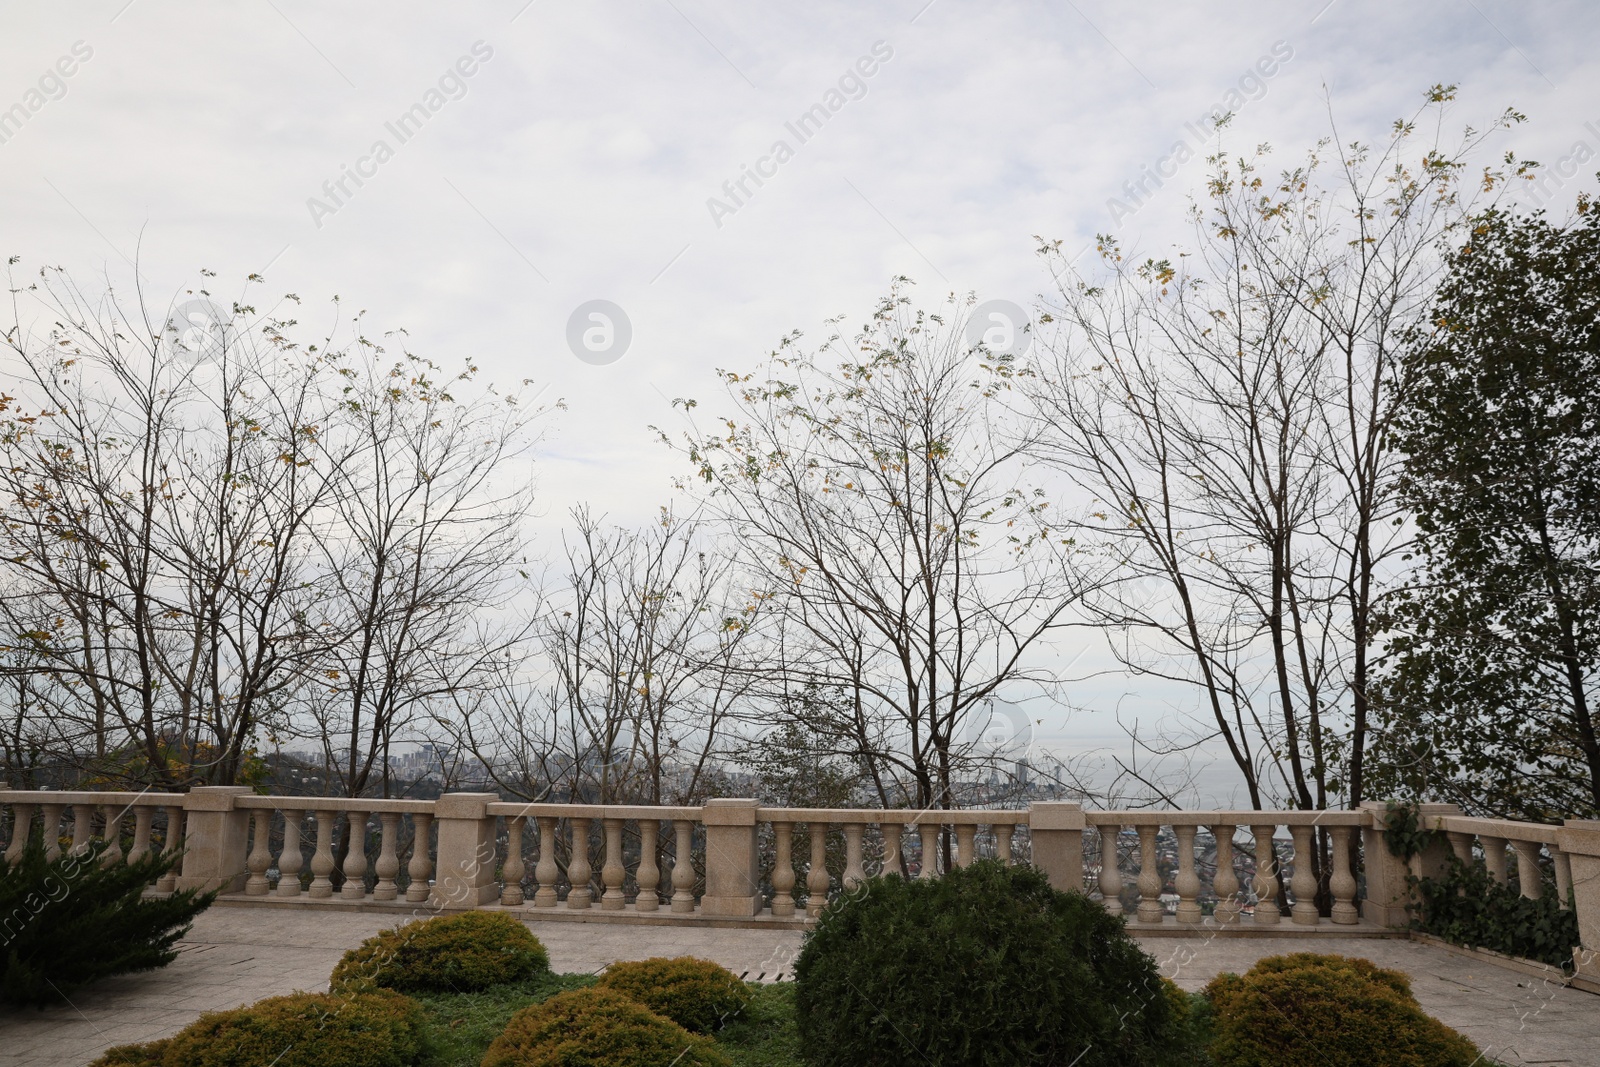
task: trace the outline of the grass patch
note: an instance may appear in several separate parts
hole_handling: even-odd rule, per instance
[[[478,992],[412,994],[423,1006],[426,1018],[424,1067],[478,1067],[489,1045],[518,1010],[564,991],[593,985],[597,979],[594,975],[545,973],[522,982],[497,985]]]
[[[765,984],[750,983],[752,998],[743,1014],[714,1035],[716,1041],[737,1067],[801,1067],[794,1011],[795,988],[793,983]]]
[[[598,978],[587,974],[545,974],[523,982],[494,986],[479,992],[412,994],[423,1006],[426,1017],[424,1067],[478,1067],[488,1047],[518,1010],[566,990],[592,986]],[[794,986],[790,983],[768,985],[750,984],[752,999],[744,1013],[712,1036],[737,1067],[800,1067],[794,1013]]]

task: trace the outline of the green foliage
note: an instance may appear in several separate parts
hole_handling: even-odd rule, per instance
[[[147,1044],[113,1048],[90,1067],[239,1067],[270,1064],[274,1067],[412,1067],[422,1059],[422,1007],[410,998],[389,991],[344,992],[324,994],[299,993],[265,999],[248,1007],[207,1014],[169,1038]]]
[[[1420,808],[1415,802],[1390,802],[1386,804],[1383,826],[1383,838],[1390,853],[1403,860],[1408,860],[1424,851],[1437,840],[1437,831],[1422,829],[1420,825]]]
[[[482,1062],[482,1067],[699,1067],[731,1067],[728,1059],[710,1039],[692,1034],[627,997],[606,989],[592,988],[562,993],[517,1013],[500,1036],[494,1040]]]
[[[1572,967],[1572,950],[1580,943],[1575,909],[1563,907],[1551,878],[1538,899],[1524,898],[1519,891],[1495,880],[1480,859],[1467,866],[1451,853],[1444,878],[1419,878],[1408,874],[1408,882],[1419,899],[1409,907],[1415,914],[1411,927],[1460,945],[1487,949],[1564,968]],[[1419,830],[1416,804],[1388,804],[1383,833],[1387,847],[1395,855],[1407,860],[1439,841],[1438,831]]]
[[[535,936],[519,921],[503,913],[469,912],[416,921],[378,934],[346,953],[329,977],[332,988],[387,988],[402,992],[446,991],[463,992],[483,989],[499,984],[520,981],[549,970],[548,954]]]
[[[1208,1048],[1216,1067],[1472,1067],[1479,1055],[1471,1042],[1420,1010],[1404,974],[1375,967],[1367,960],[1336,956],[1298,953],[1261,959],[1243,976],[1223,973],[1211,982],[1205,992],[1214,1012],[1214,1036]]]
[[[751,999],[748,987],[730,971],[712,962],[691,957],[655,958],[611,964],[599,982],[599,986],[629,997],[692,1032],[706,1034],[719,1030],[728,1021],[738,1016]]]
[[[172,868],[175,858],[152,852],[136,862],[104,867],[99,863],[106,843],[97,841],[79,856],[62,855],[53,863],[46,860],[43,842],[36,838],[30,841],[14,865],[0,859],[0,950],[4,954],[0,985],[0,1002],[40,1005],[56,1002],[79,987],[109,976],[161,968],[177,957],[172,945],[188,931],[194,917],[210,905],[216,894],[185,891],[162,898],[143,898],[143,891]]]
[[[1594,564],[1600,525],[1600,206],[1581,198],[1574,221],[1558,228],[1543,218],[1491,210],[1477,218],[1469,241],[1455,253],[1435,298],[1429,329],[1414,337],[1401,365],[1394,443],[1405,456],[1400,495],[1415,518],[1420,569],[1391,599],[1386,622],[1389,635],[1369,793],[1425,793],[1459,803],[1468,811],[1543,822],[1600,814],[1600,745],[1594,732],[1594,706],[1600,691],[1600,571]]]
[[[946,1067],[996,1067],[1040,1063],[1134,1066],[1191,1062],[1195,1051],[1150,958],[1126,932],[1124,922],[1081,894],[1055,891],[1038,869],[981,861],[931,880],[907,880],[895,875],[869,879],[828,908],[807,938],[796,965],[798,1034],[806,1061],[815,1067],[862,1067],[869,1064],[929,1062]]]
[[[1567,969],[1573,966],[1573,949],[1580,945],[1576,909],[1562,907],[1552,882],[1538,899],[1524,898],[1519,891],[1496,881],[1480,860],[1468,866],[1451,854],[1444,879],[1423,878],[1415,882],[1420,897],[1412,927],[1455,944],[1486,949]]]

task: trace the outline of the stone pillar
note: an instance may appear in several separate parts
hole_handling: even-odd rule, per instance
[[[1557,846],[1569,860],[1571,875],[1571,890],[1578,922],[1580,944],[1573,949],[1576,968],[1574,984],[1593,992],[1600,992],[1600,820],[1566,820],[1557,834]]]
[[[700,902],[701,913],[708,916],[753,917],[760,913],[759,870],[757,851],[756,817],[758,802],[753,799],[713,799],[707,801],[702,811],[702,822],[706,828],[706,890]]]
[[[448,793],[439,797],[434,806],[434,822],[438,829],[434,881],[429,901],[433,907],[472,908],[494,901],[499,894],[494,879],[496,864],[495,818],[488,816],[486,806],[500,799],[496,793]]]
[[[1029,806],[1029,821],[1033,863],[1046,874],[1052,886],[1059,890],[1083,893],[1084,889],[1084,873],[1082,853],[1082,839],[1086,821],[1081,805],[1075,802],[1035,801]]]
[[[247,854],[249,830],[249,811],[235,807],[237,797],[251,794],[252,790],[245,786],[196,787],[184,796],[183,807],[185,814],[184,848],[181,871],[174,886],[178,890],[237,892],[243,890],[248,874]]]
[[[1363,918],[1379,925],[1394,928],[1408,927],[1411,917],[1405,907],[1413,900],[1407,876],[1440,878],[1446,873],[1451,846],[1443,833],[1432,844],[1408,863],[1391,853],[1384,839],[1384,823],[1387,813],[1387,803],[1380,801],[1364,801],[1359,807],[1370,814],[1370,824],[1362,828],[1363,862],[1366,879],[1366,899],[1363,905]],[[1419,805],[1419,830],[1439,829],[1438,818],[1445,816],[1458,816],[1463,813],[1453,804],[1430,803]]]

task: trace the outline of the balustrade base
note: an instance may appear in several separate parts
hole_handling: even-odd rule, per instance
[[[784,930],[812,928],[816,921],[802,912],[784,918],[766,913],[751,916],[710,914],[698,907],[694,912],[650,911],[620,910],[549,908],[488,904],[477,907],[440,907],[401,900],[379,902],[369,896],[360,902],[338,897],[331,898],[256,896],[237,893],[219,896],[213,906],[274,909],[307,909],[390,914],[420,918],[475,910],[504,912],[532,924],[543,922],[579,922],[625,925]],[[1353,925],[1332,924],[1326,920],[1313,927],[1282,923],[1257,925],[1247,916],[1231,923],[1140,922],[1130,919],[1126,928],[1138,937],[1185,938],[1357,939],[1378,937],[1407,938],[1410,931],[1364,922]],[[153,891],[148,895],[165,896]]]
[[[415,919],[473,911],[503,912],[530,923],[549,922],[568,922],[701,928],[767,929],[779,930],[808,929],[814,922],[801,915],[786,919],[765,914],[748,917],[710,916],[697,909],[693,912],[638,912],[633,910],[609,911],[596,907],[580,910],[569,910],[562,904],[554,908],[508,907],[497,904],[487,904],[475,908],[458,906],[437,907],[427,903],[396,901],[374,901],[370,896],[360,903],[340,898],[310,898],[304,895],[292,899],[252,896],[240,893],[218,896],[212,907],[318,910],[351,913],[386,914]],[[152,892],[150,896],[166,896]]]

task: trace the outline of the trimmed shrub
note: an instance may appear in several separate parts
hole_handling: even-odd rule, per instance
[[[238,1067],[258,1064],[276,1067],[412,1067],[422,1058],[422,1008],[408,997],[386,991],[319,994],[301,993],[265,999],[248,1007],[206,1014],[171,1037],[144,1045],[113,1047],[90,1067]]]
[[[151,852],[137,862],[102,867],[99,860],[107,845],[99,840],[78,856],[62,855],[53,863],[46,860],[43,842],[35,835],[13,865],[0,858],[0,931],[4,970],[0,970],[0,1002],[39,1005],[57,1003],[79,987],[106,977],[163,967],[177,957],[173,946],[190,928],[193,919],[213,902],[215,893],[178,892],[163,898],[143,898],[144,891],[172,867],[177,858]]]
[[[712,962],[691,957],[655,958],[611,964],[598,985],[629,997],[690,1031],[705,1034],[714,1032],[742,1012],[750,1000],[749,987],[730,971]]]
[[[1189,1062],[1195,1050],[1151,959],[1126,932],[1124,921],[1081,894],[1056,891],[1037,868],[981,861],[931,880],[906,880],[895,874],[870,879],[828,906],[805,942],[795,967],[797,1023],[802,1053],[813,1067],[864,1067],[869,1064],[932,1063],[947,1067],[1074,1063],[1081,1067],[1130,1067]]]
[[[471,912],[416,921],[378,934],[345,954],[330,976],[331,988],[385,988],[403,992],[467,992],[524,980],[549,969],[548,954],[539,940],[518,920],[503,913]]]
[[[1260,959],[1246,975],[1220,974],[1204,991],[1214,1010],[1210,1054],[1217,1067],[1469,1067],[1480,1059],[1477,1050],[1468,1039],[1421,1011],[1405,975],[1378,967],[1363,959],[1305,953]]]
[[[732,1067],[729,1060],[710,1039],[693,1034],[620,993],[597,987],[563,993],[518,1012],[485,1054],[481,1067]]]

